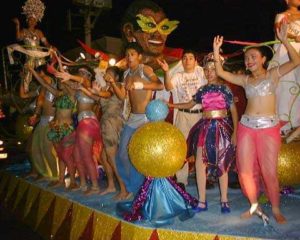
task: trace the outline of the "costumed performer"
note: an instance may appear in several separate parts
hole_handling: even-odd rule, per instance
[[[70,179],[70,184],[67,189],[79,189],[75,179],[76,169],[73,157],[73,152],[75,141],[75,127],[73,121],[72,115],[75,105],[75,91],[76,86],[71,87],[64,83],[58,83],[58,87],[56,88],[47,83],[30,65],[29,70],[33,75],[40,83],[44,87],[55,96],[54,105],[56,109],[55,116],[53,120],[49,124],[49,130],[47,134],[48,138],[53,144],[55,148],[59,161],[58,165],[59,171],[59,176],[58,180],[50,182],[48,186],[51,187],[57,187],[61,186],[65,187],[65,173],[67,168]],[[54,68],[51,74],[54,74],[56,70]]]
[[[89,96],[83,91],[79,89],[76,93],[77,109],[77,114],[78,124],[76,128],[76,140],[74,148],[74,157],[77,169],[79,173],[80,181],[80,188],[84,193],[86,195],[96,194],[100,193],[100,188],[98,180],[99,175],[98,172],[98,164],[97,159],[101,154],[103,144],[102,142],[100,124],[93,110],[96,102],[93,98]],[[55,77],[61,78],[63,83],[70,81],[86,88],[90,88],[94,79],[94,71],[86,65],[79,66],[77,74],[71,74],[67,72],[57,72]],[[92,186],[88,188],[87,180],[90,179]]]
[[[204,72],[209,84],[200,87],[189,102],[173,104],[169,104],[170,107],[175,107],[181,109],[191,109],[197,104],[201,104],[203,112],[202,117],[191,129],[187,138],[188,148],[187,158],[195,154],[196,158],[196,173],[197,187],[199,198],[199,204],[196,209],[197,213],[208,210],[208,204],[206,198],[206,178],[210,178],[214,182],[219,179],[221,198],[220,196],[221,213],[230,213],[230,208],[228,202],[228,170],[235,157],[236,133],[238,119],[237,110],[233,100],[233,95],[231,91],[216,74],[213,57],[209,53],[204,64]]]
[[[287,136],[291,131],[293,129],[300,126],[300,67],[297,67],[292,71],[282,76],[279,83],[276,91],[277,101],[277,108],[279,119],[285,123],[281,128],[281,132],[283,136]],[[290,44],[294,47],[296,51],[300,54],[300,13],[299,8],[300,6],[300,2],[295,0],[285,0],[287,6],[287,10],[276,15],[275,20],[274,26],[275,30],[280,28],[281,24],[286,21],[288,22],[288,38],[292,40]],[[288,61],[289,57],[288,52],[284,44],[280,43],[273,46],[275,53],[271,62],[269,68],[279,65]]]
[[[267,57],[263,47],[259,46],[251,46],[245,50],[244,62],[246,67],[252,74],[246,75],[238,75],[225,71],[222,66],[220,59],[220,48],[223,42],[223,37],[216,36],[213,43],[215,64],[218,76],[234,84],[244,87],[248,101],[246,109],[238,126],[237,149],[237,165],[240,183],[243,191],[251,205],[250,209],[241,215],[242,218],[248,218],[255,214],[261,217],[266,225],[269,219],[258,205],[258,199],[260,188],[260,180],[261,176],[265,185],[265,190],[272,206],[273,215],[276,221],[281,224],[287,222],[280,210],[279,183],[277,174],[278,156],[281,143],[279,119],[276,113],[276,97],[275,92],[280,77],[292,70],[300,64],[300,58],[298,54],[288,41],[287,36],[287,24],[283,23],[277,33],[277,37],[287,49],[290,57],[289,61],[276,67],[267,70]]]
[[[34,68],[45,64],[45,57],[49,55],[49,53],[42,51],[41,42],[45,47],[49,48],[51,47],[44,34],[41,30],[37,28],[37,23],[41,21],[44,15],[45,7],[44,3],[39,0],[27,0],[22,8],[23,10],[22,14],[26,15],[27,28],[20,29],[20,22],[18,18],[14,18],[13,21],[16,27],[16,39],[23,42],[24,46],[17,45],[13,46],[11,51],[14,50],[22,52],[27,55],[26,64]],[[29,85],[32,79],[32,74],[25,66],[22,77],[24,86],[24,91],[27,92],[29,91]]]
[[[127,44],[125,51],[126,59],[129,68],[124,72],[124,83],[118,91],[114,92],[120,100],[125,100],[127,95],[128,95],[131,107],[131,112],[128,119],[125,124],[121,133],[119,145],[119,148],[116,155],[116,164],[118,172],[126,186],[126,194],[118,196],[120,200],[129,198],[133,193],[135,194],[139,189],[145,177],[137,171],[129,159],[127,146],[131,137],[136,130],[145,123],[148,122],[145,112],[147,104],[151,101],[153,90],[163,90],[163,85],[153,71],[153,69],[147,65],[141,64],[142,56],[142,49],[136,42]]]

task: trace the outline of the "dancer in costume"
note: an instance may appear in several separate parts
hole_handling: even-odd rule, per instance
[[[121,89],[118,91],[114,88],[116,96],[123,101],[128,93],[131,107],[131,112],[129,118],[125,124],[121,133],[119,148],[116,157],[116,164],[118,172],[125,184],[127,192],[123,195],[119,195],[120,200],[130,197],[132,193],[136,193],[144,180],[144,176],[137,171],[130,161],[127,147],[130,139],[134,132],[141,126],[148,121],[144,111],[147,105],[151,100],[153,90],[163,90],[163,85],[154,73],[152,68],[146,65],[140,63],[142,58],[142,48],[136,43],[129,43],[126,48],[126,57],[128,68],[124,73],[124,80],[125,86],[121,85]]]
[[[175,92],[179,103],[187,102],[191,101],[192,97],[197,91],[199,88],[207,83],[204,74],[202,67],[198,66],[196,55],[193,51],[189,50],[185,50],[182,59],[182,63],[184,70],[176,73],[171,77],[169,71],[170,71],[168,63],[164,60],[157,60],[164,72],[164,83],[166,90]],[[190,130],[199,120],[202,116],[200,106],[195,104],[192,109],[180,109],[176,115],[175,122],[175,126],[180,129],[183,134],[187,138]],[[177,181],[187,186],[188,182],[189,165],[187,161],[182,168],[176,173]]]
[[[41,89],[39,87],[35,90],[31,90],[25,93],[23,81],[22,79],[19,88],[19,96],[23,99],[33,99],[32,103],[30,103],[30,107],[34,112],[34,114],[28,118],[28,124],[33,127],[35,127],[37,122],[39,121],[39,116],[41,112],[43,104],[44,99],[43,92],[39,90]],[[32,153],[32,149],[33,145],[32,145],[34,129],[33,130],[28,137],[25,144],[26,145],[25,150],[29,157],[29,161],[31,166],[31,170],[27,175],[26,173],[26,177],[33,177],[37,180],[41,178],[42,176],[35,167],[35,164],[33,164]],[[49,108],[49,113],[51,116],[51,111]]]
[[[57,180],[59,172],[58,169],[58,160],[52,142],[48,139],[47,134],[49,130],[49,123],[54,119],[55,113],[55,108],[54,104],[55,96],[48,90],[43,86],[37,99],[37,105],[35,109],[34,115],[30,118],[29,122],[34,126],[38,121],[38,124],[33,131],[31,151],[30,154],[33,167],[38,175],[47,179],[52,180]],[[41,77],[44,82],[51,86],[55,89],[57,88],[55,79],[46,74],[45,73],[45,69],[39,72],[40,79]]]
[[[164,73],[157,61],[157,59],[164,60],[169,64],[170,68],[169,74],[172,75],[179,71],[183,71],[183,68],[181,60],[183,49],[173,49],[166,47],[166,42],[170,34],[177,28],[179,21],[173,20],[169,20],[166,16],[162,8],[152,1],[146,0],[135,0],[130,5],[126,11],[122,19],[121,25],[123,38],[126,44],[130,42],[136,42],[143,48],[143,56],[141,63],[145,64],[151,67],[162,83],[164,80]],[[157,99],[164,99],[167,101],[172,101],[171,91],[163,90],[154,92],[153,97]],[[126,69],[126,60],[122,59],[117,65],[123,69]],[[173,111],[170,111],[166,121],[173,123]],[[177,97],[175,94],[174,98],[176,101]]]
[[[112,67],[108,67],[104,76],[104,79],[108,84],[105,91],[104,89],[96,84],[95,83],[92,89],[83,89],[87,95],[94,98],[98,101],[100,101],[102,115],[100,120],[101,126],[102,135],[104,147],[101,158],[108,180],[108,187],[99,195],[103,195],[117,191],[116,190],[114,180],[114,176],[115,176],[120,186],[120,193],[114,197],[117,200],[122,200],[122,198],[128,194],[124,183],[117,170],[115,160],[115,156],[118,149],[120,136],[121,131],[124,123],[124,119],[122,115],[123,102],[117,97],[116,92],[119,93],[126,90],[121,86],[122,72],[118,67],[114,66]],[[94,97],[98,95],[98,99]]]
[[[266,70],[267,57],[262,47],[257,46],[253,46],[246,49],[244,60],[246,67],[251,73],[250,75],[237,75],[223,70],[220,60],[220,48],[223,42],[223,37],[216,36],[213,43],[215,64],[218,76],[234,84],[244,87],[248,101],[245,113],[242,117],[238,129],[237,152],[237,164],[240,182],[244,193],[248,199],[251,205],[251,209],[240,216],[243,218],[251,217],[254,214],[260,215],[266,224],[269,220],[258,205],[258,196],[260,188],[260,177],[264,182],[267,195],[272,205],[273,216],[278,223],[285,223],[286,221],[280,210],[279,187],[277,172],[277,168],[278,156],[281,144],[279,120],[276,111],[276,97],[275,93],[279,78],[295,68],[300,64],[300,58],[298,54],[288,41],[287,36],[287,24],[283,23],[279,31],[277,29],[277,37],[287,49],[291,60],[279,66]]]
[[[280,120],[287,123],[281,128],[282,135],[286,135],[294,128],[300,126],[300,67],[298,67],[281,77],[280,82],[276,91],[277,99],[277,109]],[[299,9],[300,5],[300,2],[295,0],[286,0],[287,6],[287,10],[283,12],[276,15],[275,22],[275,29],[278,29],[283,22],[288,21],[288,38],[292,40],[291,44],[296,50],[300,55],[300,13]],[[281,64],[289,60],[288,52],[284,45],[285,44],[275,44],[274,47],[275,53],[271,63],[269,67],[273,67]]]
[[[43,52],[40,44],[42,43],[45,47],[50,48],[51,46],[44,35],[42,31],[36,28],[37,23],[41,21],[44,15],[45,6],[44,3],[39,0],[27,0],[22,8],[23,12],[22,13],[26,15],[27,27],[20,29],[20,22],[18,18],[14,18],[13,21],[16,27],[16,39],[23,42],[25,46],[14,46],[13,50],[19,51],[25,53],[27,56],[26,65],[29,65],[33,68],[35,68],[44,64],[45,64],[45,57],[50,54],[46,52]],[[32,79],[32,75],[28,68],[24,68],[22,79],[23,79],[24,89],[25,93],[29,91],[29,85]]]
[[[213,58],[207,57],[204,67],[205,74],[208,84],[199,88],[190,102],[186,103],[169,104],[170,107],[175,107],[181,109],[191,109],[197,104],[201,104],[203,112],[202,117],[190,130],[187,141],[188,145],[188,158],[192,155],[196,155],[196,175],[199,198],[199,204],[195,211],[199,212],[208,210],[208,205],[206,199],[206,177],[211,178],[214,182],[218,177],[220,185],[221,198],[220,200],[222,213],[230,213],[227,194],[228,190],[228,171],[235,155],[236,131],[238,119],[237,110],[233,100],[233,96],[231,91],[216,74]],[[211,54],[207,56],[213,56]]]
[[[73,157],[73,152],[75,141],[75,128],[73,122],[72,113],[75,106],[75,90],[66,84],[62,83],[58,85],[60,89],[56,89],[45,81],[39,74],[33,68],[29,66],[29,70],[40,83],[44,87],[55,96],[54,107],[55,105],[56,110],[54,119],[49,123],[49,130],[47,134],[49,140],[52,141],[59,159],[59,177],[57,181],[52,181],[48,186],[53,187],[65,186],[65,173],[66,167],[70,177],[70,184],[67,189],[76,189],[78,188],[75,177],[76,170]]]
[[[80,90],[76,93],[78,120],[78,125],[76,129],[76,140],[74,150],[74,157],[80,178],[80,188],[87,195],[94,194],[98,194],[100,191],[98,180],[98,166],[95,154],[101,155],[102,145],[101,131],[99,122],[93,110],[95,104],[95,100]],[[83,66],[78,69],[78,75],[73,75],[67,72],[57,72],[56,76],[62,79],[63,83],[70,80],[80,84],[89,89],[92,85],[92,81],[94,78],[94,71],[87,66]],[[88,188],[87,182],[88,178],[91,182],[92,186]],[[98,152],[92,150],[96,148]]]
[[[124,195],[125,197],[127,193],[125,185],[122,179],[118,173],[116,165],[115,158],[118,149],[120,138],[120,134],[124,124],[124,119],[122,115],[123,102],[117,97],[116,92],[121,91],[122,85],[121,78],[122,80],[122,72],[117,66],[107,68],[104,77],[109,86],[108,90],[112,95],[108,98],[101,98],[100,102],[102,110],[101,123],[102,134],[104,146],[104,150],[102,155],[105,165],[104,166],[106,170],[108,178],[108,186],[106,190],[100,194],[103,194],[115,191],[114,176],[115,176],[119,184],[120,188],[120,193],[114,197],[117,200],[121,200]],[[106,163],[109,163],[108,167]]]

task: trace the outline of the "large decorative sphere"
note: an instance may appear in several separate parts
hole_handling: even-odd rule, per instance
[[[164,120],[167,116],[169,111],[167,104],[162,101],[163,100],[157,99],[149,102],[146,108],[146,115],[150,122],[151,121],[160,121]]]
[[[279,182],[281,186],[288,186],[293,185],[300,184],[300,141],[294,141],[288,144],[287,144],[283,142],[281,148],[279,156],[278,169]]]
[[[159,177],[166,177],[174,175],[183,165],[186,157],[187,149],[186,141],[181,131],[169,123],[162,121],[151,122],[144,125],[135,132],[132,137],[129,144],[129,155],[133,164],[139,172],[146,176]]]
[[[33,130],[33,127],[28,124],[28,118],[31,116],[28,114],[19,114],[16,120],[16,134],[18,138],[18,139],[23,141],[28,139],[28,138],[31,134]]]

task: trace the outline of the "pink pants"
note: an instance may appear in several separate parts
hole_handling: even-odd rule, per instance
[[[73,173],[75,173],[75,165],[73,157],[73,153],[75,141],[75,131],[70,134],[71,135],[66,136],[58,143],[54,144],[55,149],[57,153],[59,160],[64,162],[67,167],[68,172]]]
[[[76,141],[74,151],[74,156],[77,168],[81,177],[91,178],[89,179],[93,182],[96,182],[98,177],[97,164],[94,160],[93,148],[98,150],[101,154],[102,147],[102,143],[100,127],[98,120],[93,118],[87,118],[80,121],[76,129]],[[94,146],[94,144],[100,144],[100,147],[96,148]]]
[[[277,174],[278,157],[281,144],[280,130],[280,126],[278,125],[274,127],[257,129],[247,127],[239,123],[238,129],[237,152],[237,166],[242,190],[252,205],[252,203],[257,203],[260,190],[260,184],[262,179],[268,197],[273,207],[279,207],[279,184]]]

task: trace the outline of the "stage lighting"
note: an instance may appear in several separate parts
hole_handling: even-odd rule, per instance
[[[109,64],[110,66],[114,66],[116,63],[116,59],[114,58],[110,58],[109,60]]]

